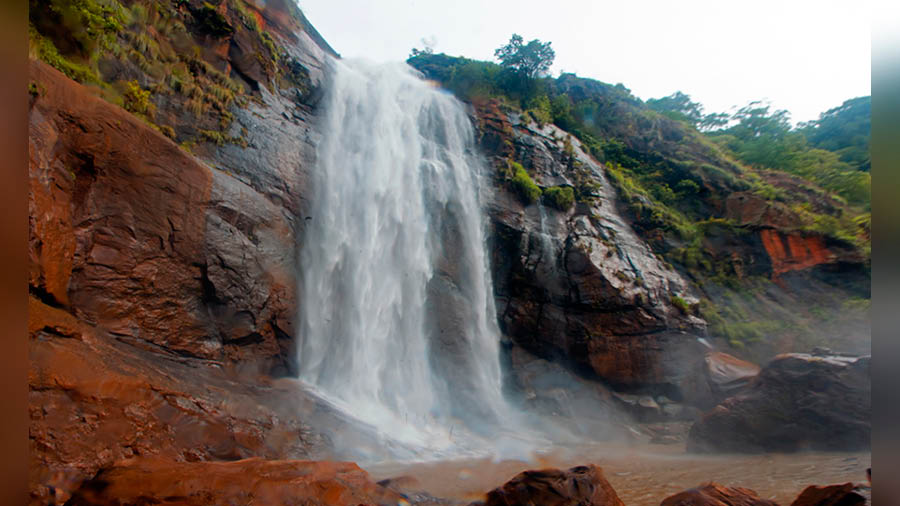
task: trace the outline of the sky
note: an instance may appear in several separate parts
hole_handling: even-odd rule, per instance
[[[871,16],[873,0],[758,0],[748,1],[708,0],[653,1],[645,0],[445,0],[297,0],[308,19],[331,46],[345,58],[365,58],[376,61],[405,61],[413,47],[424,48],[423,39],[433,43],[434,52],[494,62],[494,50],[508,42],[514,32],[528,40],[550,41],[557,57],[551,71],[552,77],[566,71],[612,84],[622,83],[643,101],[682,91],[704,106],[706,112],[729,112],[754,100],[765,99],[778,109],[788,109],[794,123],[816,119],[821,112],[841,104],[846,99],[871,94]]]

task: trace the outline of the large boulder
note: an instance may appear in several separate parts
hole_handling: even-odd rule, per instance
[[[368,504],[396,504],[402,500],[401,495],[371,481],[367,473],[351,462],[270,461],[258,458],[251,458],[232,462],[178,462],[161,459],[137,459],[103,470],[82,485],[67,504],[78,506],[122,504],[171,504],[204,506],[214,504],[294,504],[332,506]]]
[[[697,363],[692,374],[688,375],[683,384],[683,391],[686,399],[699,408],[707,410],[719,404],[729,397],[737,394],[747,388],[760,371],[760,366],[719,351],[711,351],[706,353],[703,360]]]
[[[816,450],[857,450],[870,448],[871,412],[870,357],[816,356],[805,354],[786,354],[778,356],[761,371],[748,390],[728,399],[703,416],[690,430],[687,450],[697,452],[746,452]]]
[[[687,490],[668,497],[662,501],[661,506],[778,506],[774,502],[760,498],[754,490],[738,487],[728,487],[712,482],[702,486]]]
[[[851,483],[826,486],[808,486],[791,504],[791,506],[864,506],[868,501],[861,488]]]
[[[593,506],[625,506],[605,477],[601,468],[593,465],[574,467],[565,471],[558,469],[532,470],[522,472],[500,487],[488,493],[484,506],[559,506],[570,505]]]

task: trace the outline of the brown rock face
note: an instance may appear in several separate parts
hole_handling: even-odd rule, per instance
[[[211,171],[178,149],[173,143],[143,125],[130,114],[85,93],[83,88],[42,63],[33,62],[31,77],[46,88],[31,110],[30,229],[31,289],[51,304],[69,308],[78,318],[107,326],[119,335],[199,356],[212,356],[216,350],[208,341],[209,333],[203,322],[202,280],[204,276],[203,243],[205,224],[204,209],[210,195]]]
[[[811,486],[805,489],[790,506],[864,506],[867,502],[866,498],[856,491],[856,487],[852,482],[840,485],[821,486]]]
[[[760,371],[760,367],[755,364],[737,358],[724,352],[712,351],[705,354],[704,360],[698,364],[698,368],[685,382],[686,397],[690,399],[694,404],[703,409],[709,409],[747,388]]]
[[[121,459],[142,456],[156,456],[179,461],[231,460],[256,456],[268,458],[307,458],[325,453],[329,449],[328,438],[312,431],[309,423],[324,415],[323,426],[340,426],[328,413],[321,413],[296,384],[285,380],[280,384],[253,384],[257,378],[232,375],[199,360],[146,351],[118,342],[104,332],[32,297],[29,307],[30,488],[34,504],[45,504],[53,496],[63,501],[79,482]]]
[[[402,496],[372,482],[367,473],[351,462],[269,461],[257,458],[230,462],[176,462],[160,459],[137,459],[103,470],[77,490],[68,504],[75,506],[126,504],[170,504],[204,506],[212,504],[298,504],[313,506],[396,504]]]
[[[814,356],[803,354],[785,354],[777,357],[763,369],[746,391],[728,399],[703,416],[690,430],[687,450],[699,452],[740,452],[818,450],[856,450],[870,448],[871,408],[870,357],[855,358],[831,356]]]
[[[697,488],[678,493],[663,500],[660,506],[778,506],[774,502],[760,498],[753,490],[737,487],[731,488],[715,483],[710,483]]]
[[[330,410],[305,394],[296,382],[261,378],[258,372],[283,374],[292,368],[293,316],[297,306],[295,270],[296,230],[304,179],[297,175],[310,166],[311,145],[298,139],[308,138],[310,108],[288,101],[293,115],[286,114],[284,97],[264,95],[264,105],[254,103],[235,114],[237,121],[256,121],[248,147],[228,146],[214,153],[214,170],[127,112],[98,98],[89,90],[42,63],[31,62],[30,78],[42,91],[30,101],[29,231],[30,433],[30,486],[32,503],[45,505],[53,496],[63,502],[80,482],[123,458],[152,455],[175,461],[233,460],[255,456],[273,459],[318,457],[330,450],[330,436],[312,432],[309,424],[335,428],[343,426]],[[322,51],[302,31],[291,51],[306,62],[321,62]],[[349,439],[348,445],[372,444],[363,434]]]
[[[593,465],[574,467],[566,471],[558,469],[550,469],[534,471],[524,471],[502,486],[488,493],[484,506],[559,506],[572,505],[595,506],[624,506],[604,476],[601,468]]]
[[[263,367],[289,369],[293,314],[295,310],[294,229],[279,207],[240,181],[203,164],[125,111],[92,96],[87,90],[44,64],[33,61],[31,77],[45,90],[32,105],[30,131],[30,290],[49,304],[66,308],[81,320],[107,328],[120,339],[185,355],[215,359],[227,358],[259,362]]]
[[[683,381],[705,349],[695,338],[706,330],[704,321],[672,305],[674,296],[695,302],[684,279],[657,259],[645,241],[641,240],[616,208],[617,194],[605,177],[605,168],[584,152],[578,141],[552,125],[541,127],[514,114],[506,115],[490,104],[479,104],[476,109],[482,147],[494,160],[497,190],[489,197],[488,211],[492,224],[492,264],[497,308],[502,330],[515,344],[542,358],[561,361],[574,370],[622,387],[656,387],[677,397]],[[502,175],[508,157],[523,164],[539,187],[573,186],[586,177],[597,183],[593,197],[563,212],[546,202],[525,205]]]

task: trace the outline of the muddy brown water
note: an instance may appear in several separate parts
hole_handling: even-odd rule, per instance
[[[433,496],[464,501],[482,499],[485,492],[501,485],[523,470],[550,467],[566,468],[591,463],[601,466],[608,480],[624,503],[629,506],[659,505],[664,498],[681,491],[712,481],[728,486],[738,486],[755,490],[760,497],[788,506],[806,486],[852,482],[866,483],[866,470],[871,464],[871,454],[867,452],[846,453],[811,453],[713,456],[686,454],[683,445],[647,445],[639,448],[604,445],[588,445],[576,451],[561,450],[535,458],[530,462],[519,460],[493,461],[489,459],[476,459],[414,463],[381,463],[365,467],[375,480],[405,476],[403,489],[424,491]]]

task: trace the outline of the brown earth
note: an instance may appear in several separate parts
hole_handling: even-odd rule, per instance
[[[739,487],[729,488],[716,483],[708,483],[708,484],[673,495],[663,500],[660,506],[778,506],[775,502],[762,499],[752,490]]]
[[[403,499],[400,495],[371,481],[367,473],[351,462],[271,461],[255,458],[229,462],[174,462],[163,459],[134,459],[103,470],[80,487],[67,504],[75,506],[126,504],[161,504],[193,506],[205,506],[215,504],[301,504],[311,506],[348,506],[386,504],[396,504]]]

